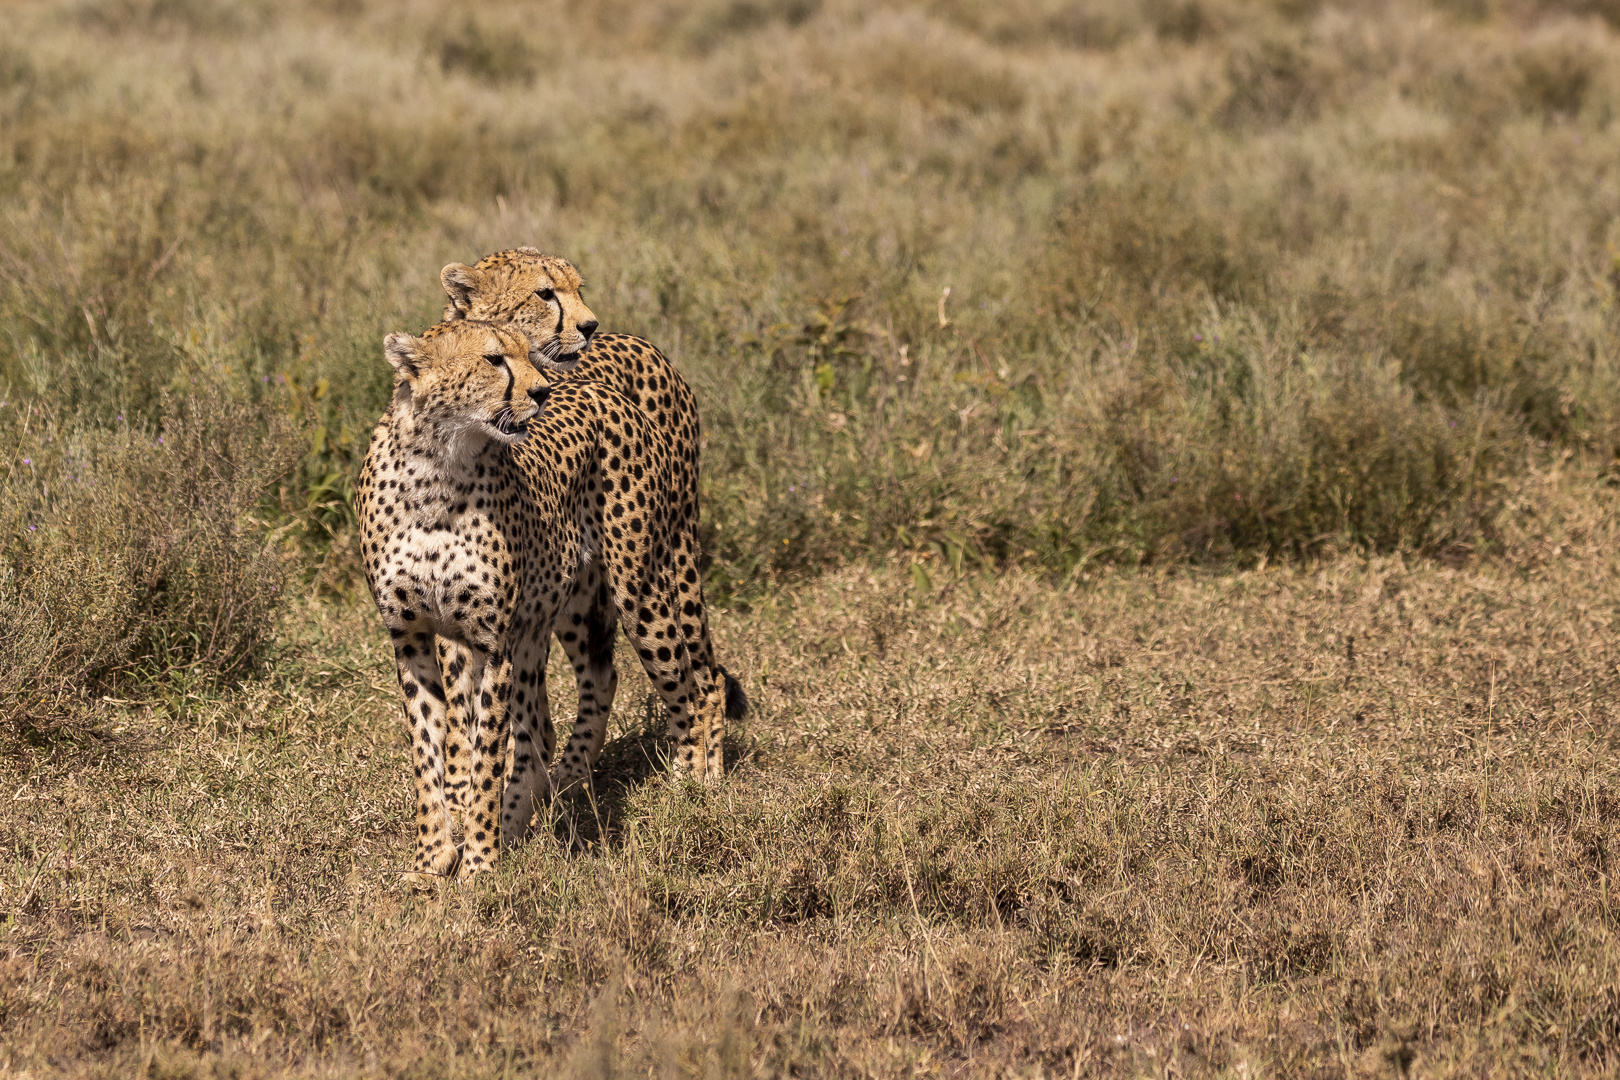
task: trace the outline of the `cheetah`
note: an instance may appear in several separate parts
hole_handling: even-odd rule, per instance
[[[695,594],[695,567],[678,546],[680,520],[673,511],[673,465],[641,412],[611,388],[580,380],[554,385],[535,366],[528,337],[516,328],[463,319],[417,336],[390,334],[384,352],[395,373],[393,399],[375,428],[356,488],[366,579],[393,644],[406,717],[412,728],[416,800],[416,849],[410,877],[417,885],[448,876],[466,877],[493,868],[501,850],[529,836],[532,816],[553,793],[547,765],[554,746],[544,679],[550,639],[587,565],[665,703],[678,769],[700,765],[725,708],[723,678],[690,657],[680,623]],[[455,841],[457,815],[462,819],[462,842]]]
[[[541,365],[555,386],[589,380],[619,392],[648,419],[653,438],[673,463],[677,561],[690,591],[681,608],[683,640],[696,667],[718,672],[725,688],[725,719],[738,720],[746,715],[747,699],[739,683],[715,662],[697,567],[700,556],[698,496],[700,426],[694,393],[670,361],[651,343],[627,334],[596,334],[599,323],[581,298],[582,276],[569,262],[526,246],[489,254],[473,266],[451,262],[440,273],[448,297],[445,322],[471,318],[512,325],[526,333],[541,356]],[[588,781],[600,750],[618,681],[613,662],[613,615],[595,566],[583,567],[576,591],[556,628],[580,689],[576,724],[559,760],[554,778],[560,791]],[[722,774],[722,729],[716,726],[696,776],[711,783]]]

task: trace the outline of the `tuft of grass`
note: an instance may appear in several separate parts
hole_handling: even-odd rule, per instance
[[[263,29],[273,22],[277,12],[276,7],[261,0],[113,0],[108,3],[86,3],[68,6],[78,24],[86,29],[112,35],[173,33],[177,31],[208,35],[234,35]]]
[[[1251,124],[1260,127],[1270,127],[1295,119],[1309,119],[1320,109],[1322,98],[1332,93],[1331,79],[1323,72],[1312,68],[1318,56],[1293,35],[1272,34],[1238,47],[1228,54],[1225,64],[1229,95],[1220,112],[1221,120],[1230,125]]]
[[[1584,34],[1574,26],[1546,31],[1538,35],[1532,46],[1516,56],[1519,98],[1527,108],[1550,119],[1571,118],[1579,115],[1595,82],[1601,60],[1586,46]]]
[[[928,34],[928,28],[898,23],[892,36],[875,37],[865,46],[864,53],[848,69],[879,95],[902,95],[927,109],[954,109],[973,113],[1017,111],[1026,101],[1026,93],[1017,76],[981,51],[941,33]]]

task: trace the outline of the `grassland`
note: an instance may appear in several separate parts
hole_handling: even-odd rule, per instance
[[[8,5],[0,72],[0,608],[11,636],[0,669],[0,1075],[122,1076],[1611,1074],[1620,1068],[1620,950],[1610,884],[1620,813],[1612,734],[1620,685],[1620,9],[1605,1],[1399,4],[729,1],[587,5],[124,0]],[[705,416],[705,538],[718,646],[755,701],[718,790],[674,789],[631,662],[594,802],[559,807],[555,830],[480,884],[417,896],[396,878],[408,847],[407,761],[385,644],[356,575],[349,482],[389,387],[380,336],[434,321],[439,265],[530,242],[578,262],[602,325],[657,341],[693,382]]]

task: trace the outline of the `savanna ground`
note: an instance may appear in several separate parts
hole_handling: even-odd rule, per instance
[[[1612,744],[1620,685],[1620,9],[1605,0],[1433,3],[724,0],[596,5],[125,0],[7,6],[0,56],[0,658],[0,1074],[108,1076],[1611,1074],[1620,1068],[1620,928],[1611,898],[1620,798]],[[672,788],[640,676],[628,659],[594,801],[559,807],[554,831],[475,884],[416,895],[398,881],[410,847],[407,752],[386,643],[357,576],[349,483],[389,389],[380,336],[436,319],[438,266],[522,242],[573,258],[604,327],[657,341],[691,380],[704,412],[707,583],[721,655],[754,699],[717,789]],[[553,670],[554,713],[572,715],[567,672]]]

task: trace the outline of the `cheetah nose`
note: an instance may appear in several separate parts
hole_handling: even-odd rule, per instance
[[[599,326],[599,321],[592,319],[578,324],[578,329],[588,342]]]
[[[549,397],[551,391],[549,386],[541,386],[531,389],[528,393],[537,408],[542,408]]]

